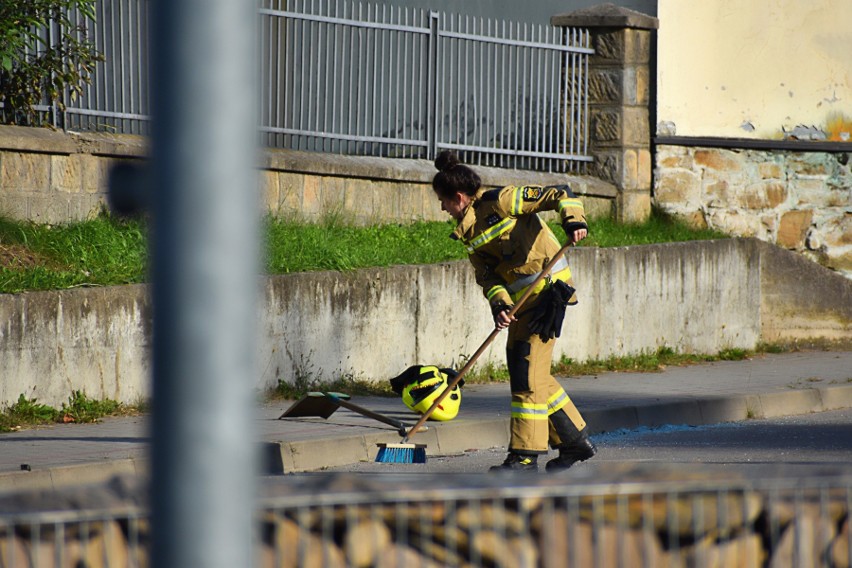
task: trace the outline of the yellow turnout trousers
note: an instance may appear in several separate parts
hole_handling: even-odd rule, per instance
[[[580,439],[586,423],[566,392],[551,374],[551,364],[555,338],[545,342],[537,335],[529,333],[529,324],[535,303],[534,298],[531,305],[524,308],[509,328],[506,348],[511,390],[511,434],[509,452],[525,455],[536,455],[548,452],[548,444],[555,448],[570,445]]]

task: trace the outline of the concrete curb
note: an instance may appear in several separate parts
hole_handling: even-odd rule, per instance
[[[642,427],[659,427],[667,425],[708,425],[759,418],[770,418],[852,408],[852,385],[835,386],[755,395],[736,395],[644,405],[583,411],[593,435],[618,430],[630,430]],[[274,457],[270,473],[292,473],[316,470],[376,459],[377,443],[399,443],[399,437],[392,434],[376,434],[322,440],[270,443],[266,451]],[[427,444],[427,456],[458,454],[470,449],[481,449],[505,446],[509,433],[509,418],[490,420],[458,420],[433,427],[427,432],[415,434],[410,443]]]
[[[149,470],[149,463],[148,459],[128,458],[93,463],[87,463],[54,467],[30,471],[9,472],[0,474],[0,492],[10,492],[36,490],[54,490],[66,487],[80,485],[90,485],[103,483],[117,475],[131,475],[140,476],[147,475]]]
[[[852,408],[852,384],[750,395],[731,395],[644,405],[584,410],[583,414],[592,426],[591,434],[667,425],[709,425],[758,418],[770,418]],[[313,471],[365,461],[375,461],[379,443],[400,443],[399,436],[390,431],[332,438],[262,443],[263,468],[269,475]],[[101,483],[118,474],[148,475],[149,463],[147,459],[127,458],[118,460],[0,474],[0,492],[40,489],[54,489],[71,485]],[[505,446],[509,433],[509,418],[460,420],[430,425],[429,430],[412,436],[411,443],[427,445],[427,456],[460,454],[471,449],[482,449]]]

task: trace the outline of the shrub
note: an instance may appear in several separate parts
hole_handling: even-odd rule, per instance
[[[86,37],[85,29],[71,21],[71,14],[75,11],[90,19],[94,19],[94,0],[3,0],[0,4],[0,100],[4,104],[0,119],[6,124],[34,125],[40,121],[35,106],[41,104],[55,104],[64,111],[63,94],[67,91],[71,99],[80,95],[83,84],[88,84],[95,64],[104,59]],[[49,41],[51,26],[59,32],[53,41]]]

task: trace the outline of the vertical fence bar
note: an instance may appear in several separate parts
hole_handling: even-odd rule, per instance
[[[492,145],[493,139],[494,124],[496,115],[496,93],[490,82],[485,77],[483,80],[484,98],[486,102],[486,115],[485,144]],[[487,68],[491,70],[491,77],[496,85],[497,75],[497,44],[493,44],[486,48],[486,57],[489,62]],[[496,21],[489,18],[487,28],[487,35],[496,35],[496,29],[492,31],[492,24],[496,28]],[[487,155],[487,165],[492,166],[494,158],[494,153]]]
[[[106,26],[107,18],[107,10],[106,1],[100,1],[101,16],[98,20],[99,24],[96,32],[99,37],[99,49],[105,56],[106,60],[98,64],[101,79],[97,84],[95,105],[97,109],[108,110],[107,95],[107,85],[109,70],[109,57]]]
[[[119,96],[119,83],[116,78],[119,74],[121,51],[120,45],[121,41],[118,35],[117,25],[116,6],[110,3],[109,36],[109,42],[112,52],[112,57],[109,58],[110,63],[108,76],[106,81],[109,92],[107,103],[107,110],[114,113],[120,107]],[[114,119],[110,122],[114,125],[116,121]]]
[[[486,115],[481,114],[482,109],[481,96],[481,84],[482,80],[480,76],[482,72],[481,59],[481,53],[483,45],[479,42],[468,41],[471,49],[471,56],[467,76],[470,77],[471,84],[471,108],[467,122],[466,129],[471,144],[481,147],[483,146],[481,139],[482,126],[479,118]],[[482,19],[475,17],[472,21],[472,33],[475,35],[482,34]],[[476,157],[479,164],[483,163],[483,152],[477,152]],[[479,24],[479,31],[477,31],[477,24]]]
[[[153,20],[153,112],[155,120],[152,130],[153,328],[152,560],[150,565],[163,568],[252,566],[255,464],[252,410],[254,376],[255,299],[258,269],[256,146],[256,50],[254,46],[256,14],[252,3],[227,0],[154,0],[151,4]]]
[[[91,81],[81,86],[82,88],[80,97],[81,105],[82,107],[85,103],[85,108],[92,109],[91,100],[91,94],[92,90]],[[90,34],[94,24],[88,19],[84,19],[86,26],[86,33],[87,39],[91,41]],[[76,12],[77,17],[76,22],[78,25],[82,25],[79,11]],[[95,77],[97,75],[96,71],[97,65],[92,73]]]
[[[293,122],[294,129],[299,130],[303,130],[302,118],[304,113],[304,109],[307,99],[304,95],[306,79],[306,75],[305,70],[307,66],[305,50],[307,47],[307,42],[305,38],[307,25],[305,20],[299,20],[295,26],[297,29],[294,36],[294,45],[297,52],[293,59],[294,69],[298,69],[298,81],[294,82],[294,95],[292,102],[294,107]],[[303,149],[303,136],[300,135],[294,138],[298,141],[295,149]],[[301,5],[307,10],[307,1],[303,0]]]
[[[317,120],[318,112],[313,111],[317,103],[314,91],[315,78],[319,76],[318,67],[319,67],[317,43],[316,37],[320,28],[319,23],[314,21],[306,21],[305,39],[303,41],[303,48],[307,53],[307,57],[302,60],[302,66],[307,68],[306,75],[306,83],[303,87],[303,91],[306,95],[301,118],[302,125],[300,128],[316,133],[318,128]],[[315,138],[309,135],[305,139],[305,149],[312,152],[315,148]],[[316,13],[316,0],[311,0],[309,13]]]
[[[397,101],[396,110],[396,131],[398,136],[402,138],[412,138],[407,127],[408,115],[408,93],[412,87],[406,88],[406,85],[416,85],[408,76],[408,52],[409,40],[407,34],[402,33],[398,33],[397,41],[399,54],[399,64],[400,72],[397,77],[397,93],[401,101]],[[404,146],[398,146],[393,155],[404,158],[408,157],[408,148]],[[402,8],[402,17],[400,23],[405,26],[409,26],[409,8]]]
[[[338,132],[337,116],[338,104],[338,87],[340,76],[338,65],[340,57],[339,33],[340,29],[340,25],[333,25],[333,35],[331,45],[331,55],[333,68],[332,71],[332,94],[331,99],[332,103],[331,114],[331,132]],[[335,0],[334,16],[338,15],[338,1]],[[331,152],[335,152],[334,143],[330,145]]]
[[[141,10],[144,15],[144,21],[141,17],[136,20],[140,22],[139,28],[140,32],[138,36],[140,40],[139,52],[140,58],[140,79],[138,89],[140,100],[139,114],[144,114],[150,110],[150,94],[148,84],[148,79],[150,75],[149,56],[148,45],[149,31],[148,4],[144,3],[137,1],[137,13]],[[146,129],[145,133],[150,132],[150,129]]]
[[[139,3],[132,0],[127,0],[126,11],[128,20],[127,24],[129,40],[128,47],[129,57],[128,64],[128,77],[129,111],[134,114],[140,114],[139,98],[137,92],[139,82],[138,77],[139,72],[138,67],[140,63],[139,47],[140,35],[136,30],[138,25],[137,11],[135,5]],[[139,121],[130,119],[129,124],[130,131],[134,133],[140,133],[139,126]]]
[[[463,83],[462,96],[458,97],[461,105],[459,111],[459,119],[457,137],[457,143],[465,144],[467,139],[470,109],[469,83],[470,75],[470,69],[469,54],[471,47],[470,41],[465,40],[460,40],[458,43],[462,55],[460,55],[458,73],[459,81]],[[470,33],[470,17],[465,15],[463,27],[460,20],[460,31],[466,33]],[[463,152],[463,160],[466,162],[472,162],[467,152]]]
[[[125,79],[125,63],[126,59],[125,54],[125,43],[127,36],[124,27],[124,22],[123,1],[119,0],[115,3],[115,7],[118,32],[118,69],[114,77],[114,81],[116,84],[116,95],[117,99],[116,108],[116,112],[124,112],[128,107],[126,98]],[[123,131],[124,123],[124,119],[117,119],[116,121],[120,126],[118,131]]]
[[[468,89],[468,56],[469,44],[466,40],[458,39],[456,43],[458,54],[455,76],[458,84],[458,96],[456,100],[457,112],[456,132],[453,141],[454,143],[464,145],[466,141],[467,128],[466,126],[469,106]],[[459,16],[457,32],[468,33],[469,23],[469,16]],[[460,154],[463,161],[467,162],[471,161],[466,150],[461,150]]]
[[[285,80],[283,106],[284,120],[281,127],[288,128],[292,128],[295,124],[295,117],[296,107],[295,98],[296,81],[295,56],[296,42],[295,38],[296,32],[296,21],[291,19],[284,18],[285,50],[281,56],[285,57],[284,82]],[[287,147],[293,147],[296,137],[291,134],[287,134],[284,138]]]
[[[428,75],[427,79],[429,87],[427,101],[427,158],[431,160],[435,159],[437,155],[438,117],[438,87],[441,83],[438,72],[439,52],[439,14],[435,12],[429,12],[429,23],[430,31],[428,43]]]
[[[500,148],[503,149],[508,138],[506,129],[507,113],[507,98],[508,88],[511,83],[508,79],[508,75],[510,67],[511,52],[506,45],[501,45],[501,68],[500,108],[500,118],[499,122],[500,128]],[[498,154],[495,158],[495,165],[502,166],[503,162],[502,154]],[[501,37],[507,37],[506,29],[507,25],[505,19],[502,23],[502,30]]]
[[[47,33],[47,44],[51,47],[57,46],[58,42],[57,34],[59,25],[56,21],[52,20],[49,25]],[[50,110],[48,111],[51,115],[50,122],[54,128],[59,128],[59,121],[58,117],[59,113],[59,109],[56,103],[52,101],[50,104]],[[65,103],[70,102],[65,92],[60,95],[60,102]],[[51,70],[51,83],[55,78],[56,72]]]
[[[369,43],[366,50],[364,44],[364,31],[359,29],[357,33],[358,43],[358,60],[357,67],[359,71],[358,76],[355,82],[357,92],[352,113],[355,117],[355,127],[353,133],[357,136],[361,131],[361,125],[362,119],[360,109],[362,109],[362,102],[364,98],[362,94],[363,83],[367,82],[366,68],[368,63],[364,61],[366,59],[363,54],[369,52]],[[362,21],[363,15],[363,4],[358,2],[358,19]],[[355,153],[358,153],[359,144],[354,142]],[[364,121],[367,121],[365,116]]]
[[[588,71],[589,59],[588,55],[582,58],[582,65],[584,78],[583,89],[583,110],[581,114],[583,119],[582,144],[582,155],[588,155],[588,146],[589,142],[588,138],[589,126],[589,109],[588,111],[589,100],[588,94],[589,88],[589,75]],[[583,47],[589,48],[589,33],[586,29],[584,36]],[[584,167],[581,163],[580,167]]]
[[[563,70],[561,66],[562,62],[562,56],[560,51],[552,55],[551,64],[551,71],[553,79],[552,94],[552,110],[553,114],[551,123],[550,142],[550,151],[555,154],[561,153],[561,149],[559,141],[562,119],[561,115],[562,101],[562,95],[561,90]],[[563,171],[562,166],[563,162],[557,158],[552,161],[554,171]],[[561,41],[563,38],[561,30],[554,30],[554,37],[558,36]]]
[[[373,136],[381,136],[390,120],[390,105],[393,97],[391,76],[393,68],[392,37],[393,33],[389,30],[377,30],[376,35],[380,42],[382,55],[380,68],[381,70],[380,77],[377,83],[377,97],[379,101],[379,128],[367,134]],[[388,21],[387,11],[393,17],[393,7],[382,3],[381,18],[377,8],[377,21],[384,23]],[[385,144],[374,144],[373,155],[382,155]]]
[[[570,142],[568,146],[568,152],[573,155],[577,150],[575,143],[577,140],[577,127],[576,123],[577,105],[577,89],[580,82],[578,78],[578,71],[577,61],[578,57],[576,53],[571,53],[570,78],[570,82],[567,88],[571,89],[571,101],[567,109],[571,116],[571,120],[568,125],[568,132],[566,133]],[[572,43],[576,44],[576,30],[571,30]]]
[[[126,88],[127,98],[126,109],[131,112],[135,112],[135,91],[134,87],[135,83],[135,73],[134,66],[139,57],[134,54],[134,43],[137,39],[138,35],[132,33],[134,23],[131,2],[134,0],[126,0],[125,9],[127,32],[125,33],[127,41],[127,52],[128,54],[126,63],[127,69],[127,83]],[[128,130],[133,131],[133,123],[128,120]]]
[[[539,60],[537,56],[537,48],[530,48],[530,67],[529,71],[530,79],[530,98],[528,106],[531,110],[529,142],[526,150],[534,152],[538,152],[539,123],[540,117],[540,102],[539,98],[541,90]],[[531,26],[531,42],[540,41],[540,36],[536,33],[540,28],[537,26]],[[527,160],[532,168],[537,170],[538,159],[534,157]]]

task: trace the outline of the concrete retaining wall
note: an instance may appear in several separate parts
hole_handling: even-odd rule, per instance
[[[760,258],[761,268],[761,335],[765,342],[783,342],[806,341],[811,338],[820,338],[832,341],[849,341],[852,337],[852,287],[848,278],[838,277],[838,273],[818,265],[800,256],[775,247],[764,245]]]
[[[151,310],[147,296],[147,285],[130,286],[0,295],[0,404],[15,402],[21,394],[58,407],[76,390],[81,390],[92,397],[135,403],[149,396]]]
[[[852,341],[852,281],[757,239],[728,240],[601,249],[580,248],[571,252],[571,262],[580,296],[580,305],[570,309],[555,357],[565,355],[577,360],[640,352],[666,346],[682,351],[713,353],[725,348],[754,348],[760,340],[824,338]],[[491,331],[490,313],[466,261],[434,265],[362,270],[349,273],[305,273],[266,278],[260,317],[257,376],[247,378],[260,390],[300,379],[330,380],[343,375],[384,381],[415,362],[457,366],[474,352]],[[53,406],[66,402],[72,390],[82,390],[90,396],[133,402],[149,395],[150,351],[150,310],[146,285],[0,296],[0,403],[11,404],[21,393]],[[499,337],[481,360],[503,364],[503,340]]]

